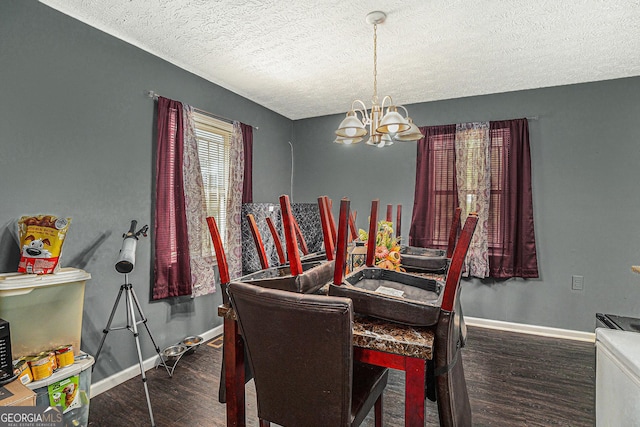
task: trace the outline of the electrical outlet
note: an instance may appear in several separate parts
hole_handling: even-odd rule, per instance
[[[573,275],[572,278],[572,290],[577,290],[582,291],[584,288],[584,278],[583,276]]]

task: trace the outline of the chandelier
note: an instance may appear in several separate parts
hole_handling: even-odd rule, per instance
[[[377,92],[377,25],[384,22],[386,18],[386,13],[379,11],[373,11],[366,16],[366,22],[373,25],[374,58],[373,75],[373,89],[372,106],[369,112],[364,102],[358,99],[353,101],[351,107],[335,132],[337,136],[334,142],[341,144],[354,144],[362,141],[368,132],[370,137],[365,144],[380,147],[388,146],[398,141],[416,141],[424,137],[408,115],[407,109],[401,105],[394,105],[391,96],[385,96],[380,104]],[[404,110],[405,118],[398,112],[399,108]]]

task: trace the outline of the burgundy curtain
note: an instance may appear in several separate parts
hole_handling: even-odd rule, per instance
[[[531,165],[527,119],[511,120],[490,122],[490,135],[492,155],[492,174],[491,203],[489,215],[489,267],[490,277],[505,279],[512,277],[539,278],[534,229],[531,178]],[[425,137],[418,142],[414,204],[409,239],[409,245],[423,247],[446,248],[448,233],[453,213],[458,204],[455,173],[455,141],[456,125],[420,127]]]
[[[253,134],[253,126],[240,123],[243,138],[244,160],[244,171],[243,186],[242,203],[253,203],[252,186],[252,156]]]
[[[183,105],[179,102],[159,97],[157,103],[156,191],[155,218],[155,248],[153,300],[184,295],[191,295],[191,276],[183,180],[183,142],[184,138],[183,113]]]
[[[425,136],[418,141],[416,168],[416,179],[413,210],[409,236],[409,245],[414,246],[446,249],[448,241],[449,229],[452,223],[454,211],[458,204],[455,171],[455,152],[454,145],[456,124],[439,126],[421,127],[421,131]]]
[[[490,122],[490,136],[491,140],[501,139],[503,148],[501,153],[504,177],[503,182],[502,198],[499,227],[496,234],[499,240],[489,253],[490,276],[497,278],[507,278],[512,277],[535,278],[539,277],[538,270],[534,228],[531,179],[531,167],[528,124],[526,119],[511,120]]]

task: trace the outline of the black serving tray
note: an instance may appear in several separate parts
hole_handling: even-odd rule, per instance
[[[367,267],[355,271],[345,278],[342,285],[331,284],[329,288],[329,295],[347,297],[352,299],[355,313],[380,318],[386,320],[414,326],[432,326],[438,322],[444,283],[439,281],[405,273],[374,267]],[[394,295],[387,292],[398,293]]]
[[[319,261],[325,261],[327,260],[326,253],[324,250],[323,251],[313,252],[314,253],[309,253],[306,255],[301,256],[300,259],[302,263],[308,262]]]
[[[403,267],[415,268],[416,271],[427,272],[442,273],[446,272],[450,261],[446,256],[446,250],[406,246],[402,246],[400,252],[401,258],[400,262]]]
[[[300,293],[313,293],[317,291],[332,280],[334,272],[334,261],[328,261],[308,261],[302,262],[303,273],[297,276],[292,276],[289,265],[268,268],[248,275],[242,276],[238,281],[244,282],[267,288],[276,289]]]

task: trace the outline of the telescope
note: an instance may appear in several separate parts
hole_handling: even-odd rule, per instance
[[[118,260],[115,265],[115,269],[120,273],[128,274],[132,271],[135,265],[135,256],[137,243],[139,234],[147,237],[148,225],[146,225],[136,232],[135,229],[137,225],[137,221],[132,219],[129,231],[123,235],[123,241]]]
[[[160,365],[163,365],[171,378],[173,371],[169,369],[151,333],[147,324],[147,319],[142,310],[141,305],[134,291],[132,284],[128,282],[128,274],[134,269],[135,263],[135,255],[138,238],[141,235],[147,237],[148,225],[146,225],[136,232],[137,221],[132,219],[129,231],[123,235],[123,241],[118,260],[115,265],[115,269],[120,273],[125,274],[125,283],[121,286],[110,315],[107,325],[103,331],[103,336],[94,359],[94,368],[102,349],[107,335],[110,331],[117,330],[122,330],[126,329],[132,333],[136,342],[136,346],[140,370],[140,374],[145,392],[150,419],[152,427],[156,426],[153,414],[142,355],[138,330],[137,325],[143,324],[149,335],[160,361]],[[121,300],[126,302],[127,323],[126,326],[122,326],[112,327],[111,325],[119,305],[123,293],[125,293],[125,299]]]

